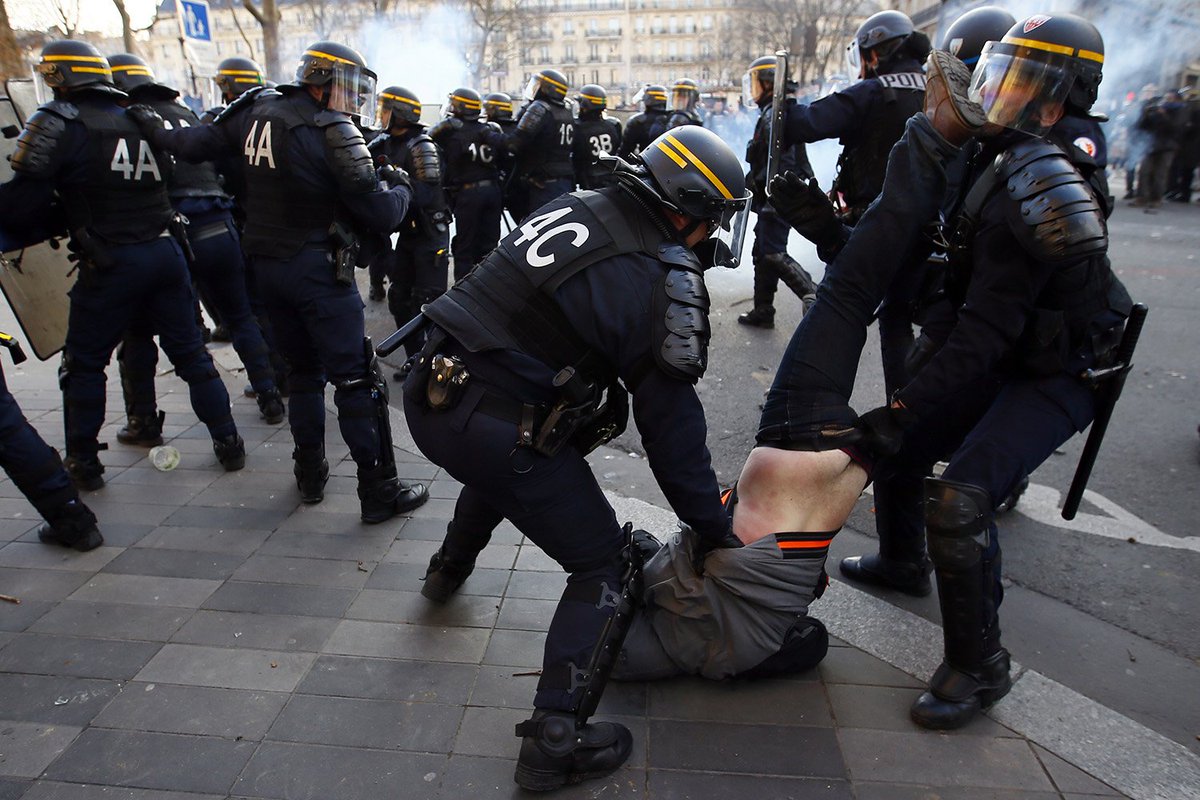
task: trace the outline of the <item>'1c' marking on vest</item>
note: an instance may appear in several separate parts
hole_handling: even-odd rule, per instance
[[[590,231],[585,225],[575,222],[569,222],[549,228],[556,221],[571,213],[572,209],[568,207],[555,210],[531,219],[520,227],[521,236],[514,240],[514,245],[520,245],[531,241],[525,255],[526,261],[531,267],[538,268],[549,266],[555,262],[555,253],[543,254],[539,250],[549,239],[564,233],[573,235],[571,246],[577,248],[584,244],[590,236]]]

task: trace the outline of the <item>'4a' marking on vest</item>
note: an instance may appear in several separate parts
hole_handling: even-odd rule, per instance
[[[275,169],[276,165],[273,155],[271,135],[271,121],[269,120],[264,123],[261,133],[258,132],[258,120],[254,120],[244,142],[244,154],[247,159],[247,164],[251,166],[260,166],[265,159],[268,168]]]
[[[552,238],[564,233],[572,235],[571,247],[580,248],[590,238],[590,230],[583,224],[576,222],[567,222],[551,228],[549,226],[570,213],[573,209],[569,207],[563,207],[532,218],[520,227],[521,236],[514,240],[513,244],[517,246],[531,241],[525,255],[526,261],[531,267],[538,268],[545,267],[555,263],[557,253],[552,252],[547,254],[541,252],[542,247]]]
[[[128,142],[124,137],[117,140],[110,167],[113,171],[121,173],[124,179],[137,181],[141,180],[146,173],[153,175],[155,181],[162,182],[161,174],[151,149],[145,140],[138,140],[138,156],[136,165],[132,161]]]

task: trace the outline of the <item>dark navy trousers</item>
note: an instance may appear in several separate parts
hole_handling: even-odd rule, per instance
[[[494,249],[500,239],[500,221],[502,210],[502,189],[497,181],[490,185],[455,190],[452,194],[452,211],[455,221],[456,233],[450,245],[454,259],[454,279],[459,280],[467,274]]]
[[[46,443],[25,418],[15,399],[7,387],[2,369],[0,369],[0,464],[19,489],[43,517],[48,517],[57,509],[78,496],[57,454]]]

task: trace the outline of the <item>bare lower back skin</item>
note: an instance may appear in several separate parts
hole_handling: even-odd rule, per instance
[[[745,545],[779,532],[814,532],[835,531],[844,524],[868,480],[867,471],[840,450],[818,452],[785,450],[758,446],[749,455],[737,483],[738,502],[734,509],[733,528],[735,534]]]

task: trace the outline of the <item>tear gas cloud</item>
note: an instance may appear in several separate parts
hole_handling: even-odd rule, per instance
[[[424,104],[444,104],[449,93],[457,87],[471,85],[470,73],[464,53],[468,47],[467,34],[471,29],[471,21],[460,12],[445,6],[435,6],[416,19],[396,20],[377,18],[360,32],[365,58],[379,77],[379,88],[396,85],[413,91]]]

